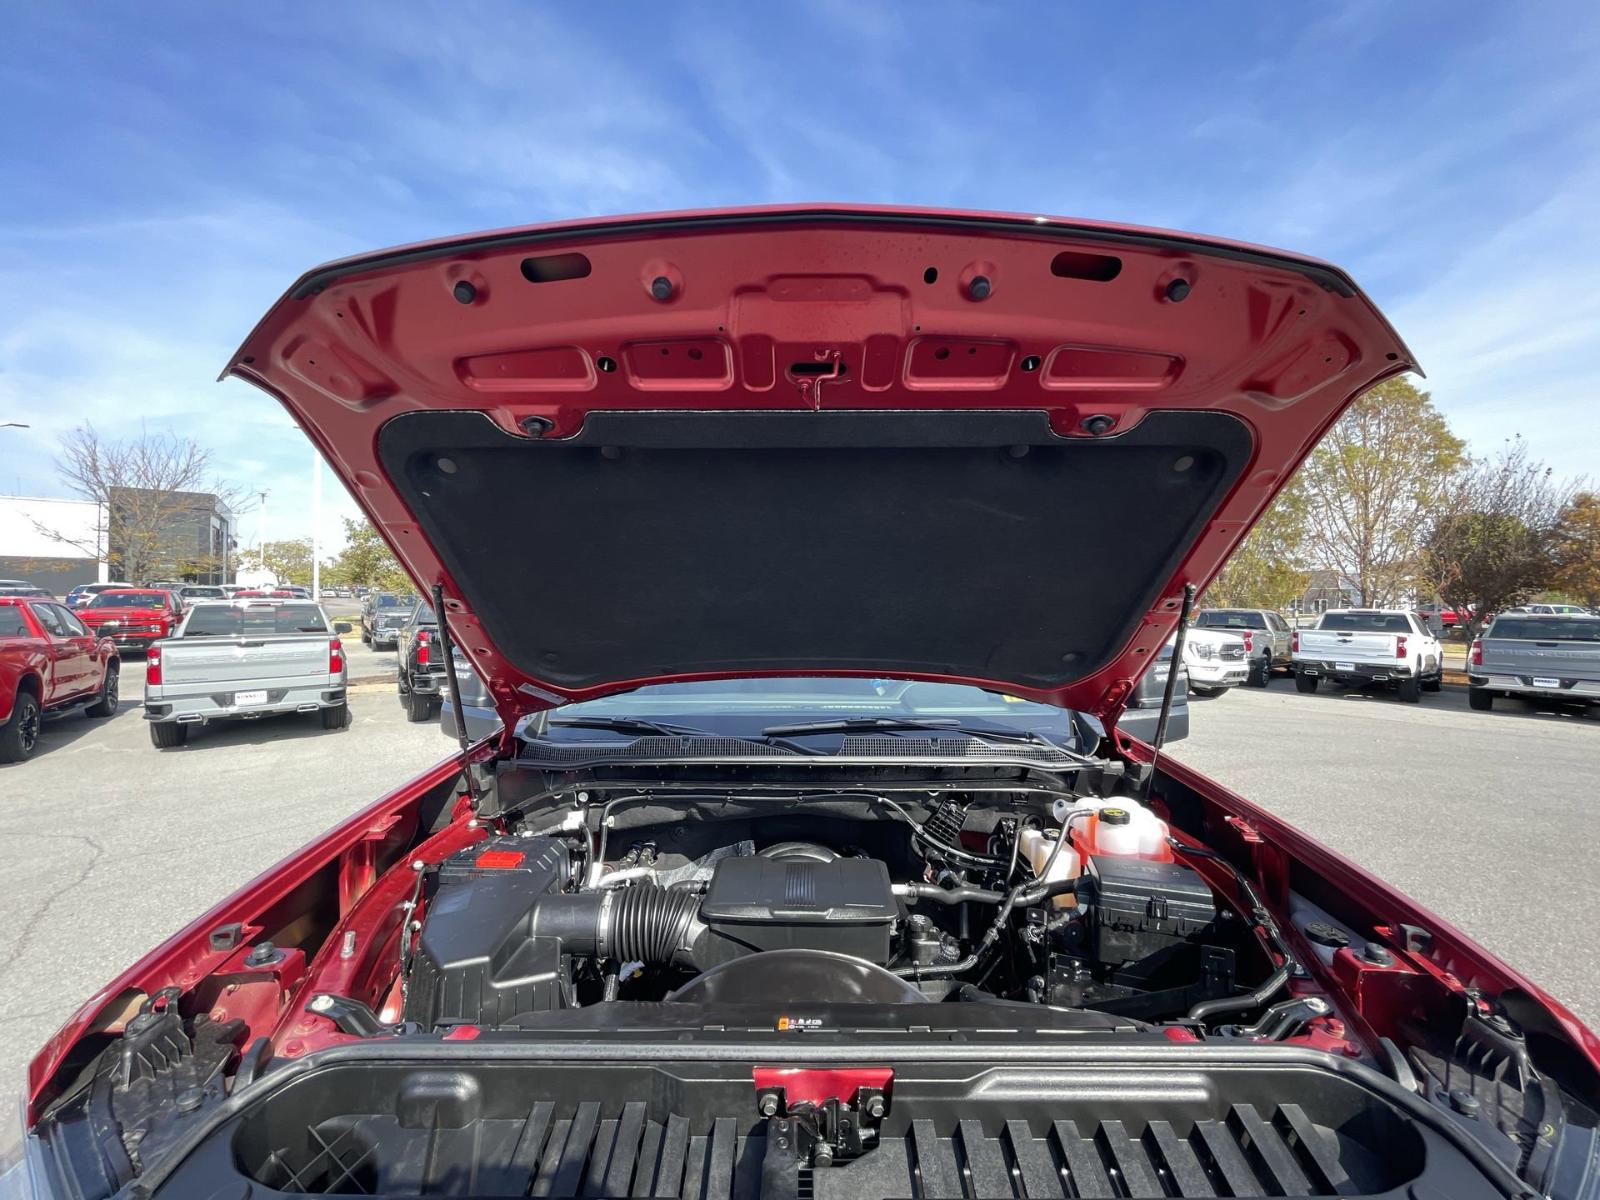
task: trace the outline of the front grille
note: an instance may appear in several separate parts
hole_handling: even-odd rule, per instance
[[[1247,657],[1245,649],[1242,645],[1226,646],[1221,649],[1221,659],[1228,660],[1234,661],[1243,660]]]
[[[818,1200],[863,1196],[969,1200],[1049,1197],[1112,1200],[1116,1198],[1316,1196],[1368,1193],[1393,1186],[1411,1175],[1329,1128],[1313,1122],[1298,1104],[1282,1103],[1264,1112],[1251,1104],[1234,1104],[1222,1120],[1151,1120],[1139,1126],[1113,1118],[1096,1122],[915,1118],[854,1161],[815,1171],[794,1163],[792,1152],[769,1146],[765,1124],[731,1116],[696,1120],[675,1112],[657,1121],[642,1100],[602,1108],[602,1103],[540,1100],[522,1118],[478,1119],[457,1127],[415,1128],[390,1115],[350,1115],[303,1127],[294,1144],[274,1147],[249,1173],[267,1187],[294,1194],[397,1194],[724,1198],[811,1194]],[[763,1187],[763,1169],[769,1156],[779,1160]]]

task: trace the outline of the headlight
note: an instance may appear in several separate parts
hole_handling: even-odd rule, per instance
[[[27,1154],[25,1085],[21,1090],[0,1089],[6,1093],[0,1098],[0,1200],[42,1200],[51,1195],[38,1158]]]

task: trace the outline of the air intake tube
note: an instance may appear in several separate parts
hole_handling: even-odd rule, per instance
[[[561,938],[564,953],[575,955],[659,964],[677,963],[694,967],[691,946],[700,899],[691,892],[648,886],[584,893],[547,895],[539,899],[531,915],[531,934]]]

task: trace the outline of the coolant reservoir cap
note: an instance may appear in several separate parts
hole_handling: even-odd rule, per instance
[[[1106,807],[1099,811],[1099,820],[1105,824],[1118,826],[1131,824],[1131,815],[1127,809]]]

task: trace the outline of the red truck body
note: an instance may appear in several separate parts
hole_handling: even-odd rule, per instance
[[[41,719],[90,705],[107,714],[115,709],[117,695],[116,678],[120,664],[115,644],[84,627],[64,605],[52,601],[20,597],[0,597],[0,760],[14,761],[31,755]]]
[[[164,589],[129,589],[103,591],[75,614],[91,631],[108,637],[120,648],[145,649],[154,642],[170,636],[180,622],[184,609],[176,594]]]

